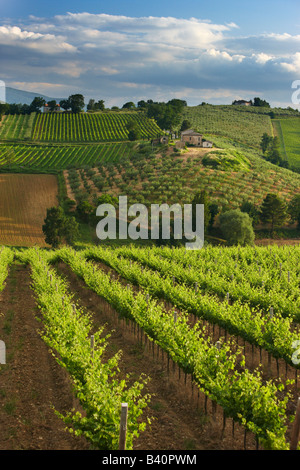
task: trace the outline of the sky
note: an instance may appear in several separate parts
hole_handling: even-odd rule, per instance
[[[213,104],[231,104],[234,99],[250,100],[257,96],[268,101],[272,106],[299,107],[292,102],[293,82],[300,79],[300,0],[242,0],[213,0],[205,2],[200,0],[154,0],[150,2],[123,0],[72,1],[0,0],[0,78],[7,86],[60,98],[65,98],[74,93],[83,93],[86,103],[91,98],[96,100],[103,99],[106,107],[120,106],[129,101],[136,103],[141,100],[167,101],[174,98],[185,99],[190,107],[205,102]]]

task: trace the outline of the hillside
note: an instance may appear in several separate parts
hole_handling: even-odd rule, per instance
[[[151,146],[146,145],[136,148],[131,157],[121,159],[115,163],[105,162],[96,166],[86,166],[79,170],[74,169],[63,171],[67,184],[69,197],[78,201],[85,198],[91,201],[104,192],[114,195],[127,195],[130,203],[174,203],[191,202],[195,193],[205,189],[209,196],[210,202],[215,203],[221,208],[239,208],[244,199],[259,205],[268,192],[276,192],[287,201],[296,193],[300,193],[300,175],[283,168],[279,168],[264,160],[257,151],[245,147],[236,143],[234,147],[226,140],[210,136],[214,141],[215,145],[234,156],[238,152],[244,158],[237,166],[236,157],[215,169],[210,166],[203,165],[203,159],[216,151],[215,149],[190,149],[184,152],[174,152],[171,148],[158,149],[151,153]]]
[[[6,102],[10,104],[25,104],[30,105],[34,98],[36,97],[40,97],[44,99],[46,100],[44,101],[56,100],[54,101],[58,102],[63,98],[52,97],[36,92],[30,92],[6,86],[8,87],[5,88],[6,92]]]
[[[66,189],[60,188],[60,199],[65,190],[65,197],[79,202],[85,199],[93,203],[99,195],[106,193],[116,196],[127,195],[130,203],[189,203],[197,192],[205,189],[211,203],[216,204],[220,210],[239,208],[245,200],[259,207],[268,192],[275,192],[287,202],[300,191],[300,175],[289,170],[273,165],[265,160],[260,149],[261,133],[268,132],[271,136],[284,129],[280,135],[283,152],[285,127],[281,123],[300,122],[291,110],[278,110],[277,115],[271,118],[269,109],[252,110],[240,107],[204,105],[186,108],[182,120],[188,117],[195,129],[201,132],[205,138],[213,142],[213,149],[175,149],[174,142],[170,141],[170,146],[153,146],[149,140],[163,132],[154,121],[147,119],[142,112],[111,112],[75,115],[69,114],[32,114],[28,116],[5,116],[0,126],[0,168],[2,172],[51,173],[62,175]],[[128,142],[127,123],[133,120],[139,127],[143,139],[138,142]],[[293,143],[297,150],[297,137]],[[276,128],[278,121],[281,126]]]

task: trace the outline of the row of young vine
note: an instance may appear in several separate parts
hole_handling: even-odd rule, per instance
[[[266,448],[277,449],[288,449],[288,444],[286,439],[287,423],[287,405],[290,394],[286,391],[282,398],[281,393],[286,386],[280,381],[265,381],[259,368],[252,372],[244,367],[244,357],[239,350],[233,353],[233,346],[230,341],[223,343],[221,349],[217,349],[215,344],[197,323],[193,327],[189,324],[188,315],[183,312],[174,323],[174,317],[154,298],[146,296],[144,292],[134,292],[101,270],[96,268],[93,262],[86,260],[84,254],[68,248],[63,248],[50,253],[48,259],[52,263],[62,261],[70,266],[71,270],[84,280],[86,285],[111,304],[123,317],[131,319],[141,327],[150,340],[155,341],[169,356],[176,363],[187,373],[191,374],[199,389],[223,408],[225,414],[243,425],[257,436],[258,441]]]
[[[76,435],[82,435],[97,449],[118,450],[119,440],[121,403],[128,403],[128,410],[126,444],[127,451],[132,449],[134,439],[145,429],[146,423],[139,420],[151,397],[143,391],[149,378],[143,375],[133,383],[129,385],[129,377],[119,379],[119,369],[120,351],[109,359],[103,358],[108,342],[108,337],[103,334],[104,326],[94,331],[89,313],[76,303],[66,283],[48,263],[47,254],[41,250],[32,248],[16,253],[16,259],[23,264],[29,264],[31,268],[32,288],[41,312],[43,321],[43,339],[52,351],[59,364],[67,370],[72,379],[75,393],[85,413],[72,411],[67,414],[57,413],[60,417]],[[93,336],[93,345],[91,348],[91,340]]]
[[[38,114],[35,122],[32,136],[34,141],[71,142],[96,142],[121,141],[128,140],[128,134],[127,125],[129,121],[134,121],[140,130],[142,137],[147,139],[161,134],[161,131],[155,122],[140,114],[135,114],[129,113],[125,114],[111,113],[107,114],[103,113],[98,114],[80,114],[64,113],[60,114],[54,113]]]
[[[215,295],[202,292],[194,286],[190,286],[174,282],[173,276],[160,273],[151,269],[142,269],[142,265],[120,255],[120,249],[113,250],[106,250],[100,247],[85,249],[84,256],[88,259],[92,259],[106,263],[122,276],[137,285],[141,285],[151,294],[158,298],[162,298],[170,302],[178,308],[226,329],[230,335],[239,336],[250,343],[266,350],[276,358],[281,358],[293,367],[298,365],[294,363],[294,354],[296,350],[294,346],[299,339],[299,334],[292,327],[292,319],[283,317],[275,311],[271,318],[268,312],[264,312],[238,300],[231,305],[226,301],[220,303],[220,298]],[[143,257],[141,248],[141,259]],[[134,253],[134,247],[131,252]]]
[[[90,339],[93,327],[89,314],[76,303],[67,283],[59,276],[52,265],[59,261],[66,263],[76,275],[83,279],[87,286],[114,307],[120,316],[130,319],[140,326],[150,340],[158,344],[185,373],[191,374],[194,382],[204,394],[223,408],[225,415],[240,423],[257,437],[259,443],[266,449],[288,449],[287,428],[287,408],[290,397],[285,384],[280,380],[265,380],[259,368],[251,372],[245,366],[245,358],[230,340],[222,342],[222,347],[218,348],[199,322],[191,327],[187,314],[183,311],[176,319],[158,300],[142,291],[135,292],[110,276],[88,259],[96,255],[88,250],[80,252],[67,247],[52,251],[45,251],[31,248],[14,252],[4,247],[0,253],[0,282],[4,282],[9,266],[15,257],[17,261],[31,266],[32,288],[41,310],[44,327],[43,338],[52,350],[59,363],[68,370],[73,379],[75,390],[85,411],[85,416],[75,412],[61,417],[78,434],[82,434],[98,449],[116,449],[118,444],[120,411],[121,402],[130,402],[128,425],[128,449],[132,448],[133,440],[145,427],[146,423],[136,424],[151,397],[142,392],[148,380],[142,377],[131,386],[127,386],[125,380],[118,381],[118,354],[109,360],[102,361],[107,342],[102,329],[94,333],[95,347],[91,350]],[[128,272],[133,266],[132,261],[123,259],[111,250],[103,251],[100,255],[107,253],[115,270],[119,264],[123,276],[127,264]],[[139,267],[139,282],[142,286],[146,270]],[[159,280],[152,272],[148,274],[157,284]],[[167,282],[168,288],[172,291],[172,285]],[[151,293],[156,294],[149,283]]]

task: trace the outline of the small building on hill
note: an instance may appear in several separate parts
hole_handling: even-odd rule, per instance
[[[192,129],[188,129],[186,130],[181,132],[181,141],[185,143],[186,144],[202,147],[203,139],[201,134],[197,132]]]
[[[46,103],[44,106],[43,111],[44,113],[53,112],[57,113],[62,112],[63,112],[62,108],[61,108],[60,104],[56,104],[55,107],[51,107]]]
[[[213,142],[207,140],[203,140],[202,145],[203,148],[212,148],[213,146]]]
[[[251,101],[241,100],[236,100],[231,104],[235,105],[244,106],[251,106],[252,104],[252,102]]]
[[[158,137],[160,138],[152,139],[151,143],[153,144],[151,145],[166,144],[169,142],[169,136],[165,135],[163,136]]]

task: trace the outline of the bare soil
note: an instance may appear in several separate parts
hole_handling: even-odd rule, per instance
[[[45,238],[42,228],[48,208],[57,205],[58,184],[56,175],[18,174],[0,174],[0,244],[26,247],[27,246],[39,245],[41,247],[46,247]]]

